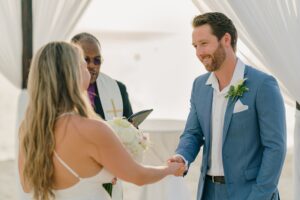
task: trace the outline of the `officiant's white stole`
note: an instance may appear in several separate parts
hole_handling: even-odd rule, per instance
[[[123,115],[123,103],[121,94],[117,81],[106,75],[100,72],[99,76],[96,81],[98,90],[103,110],[105,116],[105,120],[109,120],[114,118],[115,117],[122,117]]]

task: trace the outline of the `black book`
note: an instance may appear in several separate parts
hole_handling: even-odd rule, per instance
[[[128,118],[128,121],[132,123],[135,127],[138,127],[148,116],[153,110],[154,109],[146,109],[148,110],[143,110],[133,114]]]

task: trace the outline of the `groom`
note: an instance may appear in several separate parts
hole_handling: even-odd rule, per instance
[[[194,82],[190,102],[191,106],[185,129],[182,135],[175,155],[168,160],[172,162],[185,162],[187,168],[193,162],[203,145],[203,154],[200,179],[197,196],[197,200],[280,200],[277,187],[286,153],[286,132],[284,103],[277,82],[273,77],[244,64],[236,55],[237,31],[231,20],[221,13],[214,12],[196,16],[193,20],[193,29],[192,40],[197,56],[208,72],[198,77]]]

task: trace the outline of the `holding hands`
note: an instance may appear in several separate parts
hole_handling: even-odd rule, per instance
[[[182,175],[185,170],[185,165],[183,163],[173,162],[168,162],[167,165],[166,169],[167,169],[169,175],[180,176]]]
[[[171,173],[175,176],[183,176],[185,171],[187,170],[186,164],[184,160],[181,156],[177,155],[172,156],[170,159],[167,160],[168,166],[169,167],[175,166],[179,166],[175,172],[173,173]]]

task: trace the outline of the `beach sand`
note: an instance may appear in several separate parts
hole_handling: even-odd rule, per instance
[[[15,181],[16,181],[15,174],[15,164],[14,160],[10,160],[6,161],[0,161],[0,200],[17,200],[17,189]],[[281,199],[286,200],[292,200],[293,192],[293,149],[288,149],[288,151],[284,166],[279,185],[279,189],[281,197]],[[193,200],[196,199],[196,193],[199,175],[199,168],[200,162],[198,158],[191,166],[189,173],[186,177],[186,181],[189,189],[191,193]],[[131,196],[134,196],[135,189],[133,188],[138,187],[130,184],[129,184],[125,184],[124,189],[124,200],[136,200],[131,198]]]

